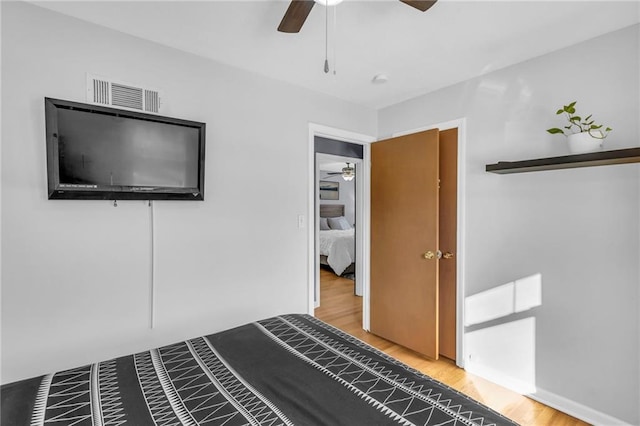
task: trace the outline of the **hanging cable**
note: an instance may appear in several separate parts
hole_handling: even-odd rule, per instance
[[[149,294],[149,328],[153,329],[155,325],[155,270],[156,259],[155,246],[155,229],[154,206],[153,201],[149,200],[148,202],[150,219],[150,271]]]
[[[336,58],[337,56],[336,52],[337,48],[337,6],[336,4],[333,8],[334,13],[333,16],[333,35],[332,39],[333,43],[333,74],[336,75],[337,62]]]

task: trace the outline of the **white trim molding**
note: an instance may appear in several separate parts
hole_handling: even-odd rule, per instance
[[[535,393],[528,394],[527,397],[589,423],[598,426],[630,426],[632,425],[619,419],[586,406],[574,401],[553,393],[537,388]]]

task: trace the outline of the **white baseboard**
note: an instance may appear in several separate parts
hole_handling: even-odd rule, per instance
[[[536,393],[526,395],[532,399],[563,412],[584,421],[597,426],[631,426],[630,424],[611,416],[556,394],[537,388]]]
[[[471,373],[484,378],[492,382],[526,396],[534,400],[553,408],[591,424],[597,426],[633,426],[628,423],[619,419],[569,399],[537,387],[533,387],[528,383],[509,376],[495,370],[468,360],[465,370]],[[535,392],[531,393],[534,388]]]
[[[492,382],[522,395],[527,395],[537,389],[528,381],[505,374],[495,368],[491,368],[479,363],[474,362],[472,359],[468,359],[465,365],[465,371],[484,378]]]

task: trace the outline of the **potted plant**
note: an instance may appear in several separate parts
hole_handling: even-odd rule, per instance
[[[551,128],[546,131],[551,134],[561,134],[566,135],[570,153],[584,153],[597,151],[602,149],[602,143],[612,129],[609,126],[603,129],[603,124],[595,124],[591,114],[584,118],[577,115],[575,107],[576,103],[575,101],[557,110],[557,115],[565,115],[569,125],[559,128]]]

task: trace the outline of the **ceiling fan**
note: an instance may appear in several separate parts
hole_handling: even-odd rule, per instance
[[[298,33],[302,27],[306,19],[317,0],[292,0],[278,28],[278,31],[288,33]],[[435,4],[437,0],[400,0],[401,2],[413,7],[423,12],[427,10]],[[332,4],[331,0],[318,0],[322,4]]]
[[[355,171],[354,167],[351,166],[351,163],[346,163],[347,167],[342,168],[342,172],[327,172],[327,175],[332,177],[334,176],[341,175],[344,180],[346,181],[350,181],[354,179],[355,175]]]

